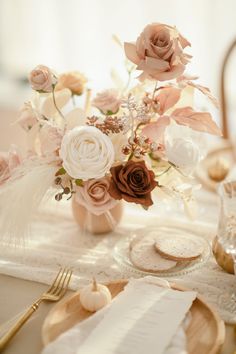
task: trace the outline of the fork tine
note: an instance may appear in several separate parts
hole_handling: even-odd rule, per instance
[[[53,285],[50,289],[50,291],[48,291],[48,293],[53,294],[60,284],[65,272],[66,268],[64,268],[66,267],[62,268],[60,273]]]
[[[51,292],[51,291],[55,285],[60,275],[63,270],[62,267],[61,267],[58,272],[56,277],[54,281],[50,287],[47,291],[47,292]]]
[[[72,274],[73,273],[71,269],[68,269],[68,271],[64,280],[61,286],[54,295],[59,296],[61,298],[66,292],[68,288]]]
[[[63,271],[57,283],[50,292],[51,295],[55,295],[58,289],[60,289],[64,282],[68,272],[68,269],[65,267],[63,270]]]

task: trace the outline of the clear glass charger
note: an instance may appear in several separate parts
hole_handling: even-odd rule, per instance
[[[129,271],[138,275],[151,275],[161,277],[170,277],[183,275],[195,270],[203,266],[208,260],[211,254],[211,247],[208,241],[198,234],[180,227],[164,226],[150,226],[152,227],[142,228],[133,231],[129,236],[118,241],[113,250],[113,256],[115,260],[120,266]],[[130,243],[135,237],[141,238],[147,237],[149,233],[152,233],[156,231],[160,234],[173,235],[177,238],[183,235],[189,237],[189,239],[196,240],[201,244],[202,248],[202,253],[197,259],[190,261],[181,261],[177,263],[175,267],[165,271],[156,272],[152,272],[139,269],[131,262],[129,254],[130,252]]]

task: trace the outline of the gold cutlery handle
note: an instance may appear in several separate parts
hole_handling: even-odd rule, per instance
[[[4,349],[7,344],[15,335],[20,329],[27,321],[31,316],[38,308],[41,302],[41,300],[39,300],[32,304],[31,306],[19,319],[10,329],[0,340],[0,352]]]

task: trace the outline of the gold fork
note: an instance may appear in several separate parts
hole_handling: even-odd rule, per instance
[[[44,301],[48,301],[55,302],[59,301],[64,295],[67,291],[72,274],[72,270],[67,268],[61,268],[58,273],[54,281],[49,289],[44,293],[41,296],[38,300],[31,305],[31,306],[25,313],[12,327],[0,340],[0,352],[6,345],[15,335],[20,329],[24,324],[38,308],[40,304]]]

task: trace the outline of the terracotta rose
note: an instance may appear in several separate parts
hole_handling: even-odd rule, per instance
[[[112,197],[119,200],[123,199],[128,202],[133,202],[148,207],[153,204],[151,197],[151,191],[159,184],[154,180],[155,176],[153,171],[147,169],[144,161],[133,161],[129,160],[125,165],[120,165],[112,167],[110,170],[112,176],[110,184],[109,192]]]

